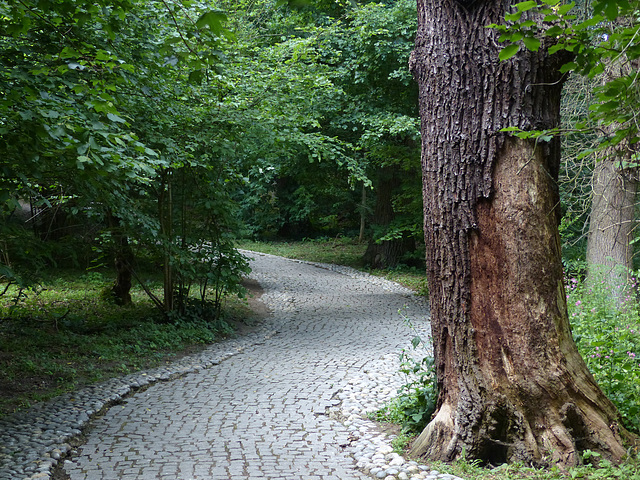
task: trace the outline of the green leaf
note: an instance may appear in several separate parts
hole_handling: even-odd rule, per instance
[[[523,40],[524,45],[530,50],[536,52],[539,50],[541,43],[539,39],[534,37],[524,37]]]
[[[603,22],[604,21],[604,17],[600,15],[594,15],[594,16],[582,22],[581,22],[574,26],[575,29],[579,31],[585,30],[589,28],[593,27]]]
[[[189,82],[195,84],[201,84],[204,78],[204,73],[202,69],[198,69],[200,70],[195,70],[189,73]]]
[[[219,11],[209,11],[200,16],[195,25],[199,28],[209,27],[211,31],[217,35],[219,35],[223,32],[224,28],[222,24],[227,21],[227,16],[223,13]]]
[[[536,1],[532,0],[531,0],[519,3],[515,5],[519,12],[522,12],[530,10],[538,5]]]
[[[513,44],[508,46],[501,50],[499,54],[499,59],[502,61],[506,60],[512,57],[519,51],[520,47],[520,46],[516,44]]]
[[[557,26],[553,26],[551,27],[545,31],[545,35],[550,37],[554,37],[562,35],[564,31],[561,27]]]
[[[607,19],[611,21],[617,19],[619,12],[619,5],[617,0],[603,0],[599,2],[596,2],[593,8],[595,12],[604,14]]]
[[[575,2],[570,2],[572,3],[562,5],[558,8],[557,12],[561,17],[564,16],[571,10],[575,7]]]
[[[598,75],[602,73],[603,73],[605,68],[603,63],[598,63],[589,70],[588,74],[589,78],[593,78]]]
[[[561,66],[560,71],[561,73],[565,73],[567,72],[576,70],[578,67],[577,63],[575,62],[569,62]]]
[[[565,50],[566,46],[565,44],[561,43],[560,43],[552,46],[548,48],[549,54],[553,54],[559,51],[564,50]]]
[[[126,123],[126,120],[119,116],[113,113],[107,113],[107,118],[112,121],[119,123]]]
[[[519,11],[514,13],[508,14],[505,15],[505,20],[513,22],[517,22],[519,21],[521,17],[523,12]]]

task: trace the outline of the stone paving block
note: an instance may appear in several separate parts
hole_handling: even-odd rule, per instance
[[[340,445],[347,444],[352,433],[347,426],[329,417],[328,411],[340,407],[339,393],[352,391],[365,369],[375,372],[376,365],[387,356],[397,356],[397,345],[408,346],[413,335],[397,312],[409,303],[405,294],[395,293],[367,278],[359,278],[311,265],[265,256],[253,262],[253,275],[266,289],[263,299],[272,312],[271,324],[278,333],[263,341],[245,347],[243,351],[216,365],[191,372],[176,380],[156,383],[109,410],[104,416],[95,420],[87,434],[87,443],[66,471],[72,480],[87,480],[99,471],[103,480],[117,470],[126,478],[148,479],[267,480],[360,480],[368,478],[356,469],[354,459]],[[409,305],[405,315],[415,318],[427,315],[416,305]],[[376,384],[364,397],[377,390]]]

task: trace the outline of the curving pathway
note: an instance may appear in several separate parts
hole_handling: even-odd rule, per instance
[[[272,313],[260,335],[251,337],[217,361],[197,365],[175,380],[153,383],[150,387],[131,395],[92,420],[84,431],[83,446],[71,450],[56,474],[74,480],[173,480],[280,479],[284,480],[421,479],[452,479],[392,453],[387,435],[378,431],[374,423],[367,420],[365,415],[393,396],[401,380],[397,373],[399,350],[408,347],[415,334],[402,318],[410,318],[422,336],[428,331],[428,312],[425,303],[397,284],[341,267],[306,263],[251,252],[253,274],[266,291],[262,298]]]

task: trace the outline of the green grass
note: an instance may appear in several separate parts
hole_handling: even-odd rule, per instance
[[[513,463],[488,468],[480,466],[478,463],[464,459],[448,464],[435,462],[430,465],[434,470],[455,475],[468,480],[566,480],[570,479],[597,480],[612,480],[616,479],[633,480],[640,480],[640,457],[636,455],[630,457],[627,462],[619,466],[614,466],[602,460],[597,467],[590,464],[573,468],[563,471],[556,467],[545,469],[532,468],[521,464]]]
[[[55,271],[33,292],[29,292],[17,303],[11,301],[12,291],[0,298],[0,416],[86,385],[169,362],[184,354],[199,350],[230,333],[230,327],[224,321],[214,325],[201,322],[166,322],[139,285],[132,289],[133,304],[125,307],[118,306],[104,298],[103,292],[110,284],[110,276],[99,272]],[[238,299],[230,299],[225,306],[225,316],[230,321],[249,317],[249,310],[245,302]],[[161,282],[153,279],[147,285],[160,294]]]
[[[367,243],[360,243],[356,240],[344,237],[324,238],[316,240],[307,240],[295,242],[284,241],[260,242],[247,240],[240,242],[239,247],[245,249],[300,260],[349,266],[356,268],[362,268],[362,257],[367,247]]]

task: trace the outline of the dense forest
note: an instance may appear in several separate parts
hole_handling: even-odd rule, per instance
[[[415,32],[415,3],[408,1],[352,6],[327,2],[297,7],[265,2],[121,2],[62,2],[3,2],[2,139],[3,275],[26,287],[41,268],[54,265],[94,266],[96,262],[116,263],[117,277],[113,293],[121,303],[128,301],[127,292],[137,259],[152,256],[164,265],[167,287],[162,305],[169,312],[181,303],[188,283],[222,280],[231,290],[245,263],[233,250],[234,237],[295,238],[342,234],[372,239],[367,263],[383,266],[398,264],[421,240],[417,90],[406,67]],[[195,261],[203,256],[216,262]]]
[[[483,17],[476,30],[490,35],[495,54],[489,62],[471,66],[479,50],[459,54],[470,62],[460,70],[479,72],[463,90],[457,74],[428,77],[455,53],[456,38],[443,39],[443,45],[423,41],[443,55],[416,67],[418,19],[430,18],[429,1],[393,0],[384,3],[350,0],[102,0],[94,2],[60,0],[0,1],[0,318],[27,321],[20,305],[42,290],[43,279],[67,270],[105,276],[99,300],[125,308],[131,305],[133,288],[138,285],[165,322],[199,320],[218,322],[225,299],[245,291],[241,281],[250,268],[237,246],[245,240],[276,241],[344,237],[363,245],[361,267],[425,270],[425,220],[434,210],[427,201],[445,192],[444,183],[428,185],[429,163],[420,154],[441,158],[440,170],[447,170],[462,149],[500,150],[494,142],[525,142],[535,152],[558,156],[557,168],[551,165],[554,221],[559,223],[567,301],[574,339],[592,374],[620,411],[625,428],[640,433],[640,346],[636,275],[638,149],[639,61],[637,1],[603,0],[593,2],[525,1]],[[494,102],[501,120],[442,113],[455,89],[481,97],[485,88],[518,61],[514,76],[545,55],[549,74],[532,75],[535,84],[555,85],[534,97],[530,87]],[[492,178],[493,164],[482,174],[462,152],[460,179]],[[452,6],[471,17],[485,2],[451,1]],[[544,117],[550,97],[559,99],[561,122]],[[430,227],[434,240],[446,226],[442,220]],[[492,188],[479,186],[473,195],[490,198]],[[55,319],[55,328],[72,318],[62,310]],[[473,214],[459,230],[476,230]],[[445,144],[443,139],[462,122],[465,126]],[[440,242],[443,251],[455,242]]]

